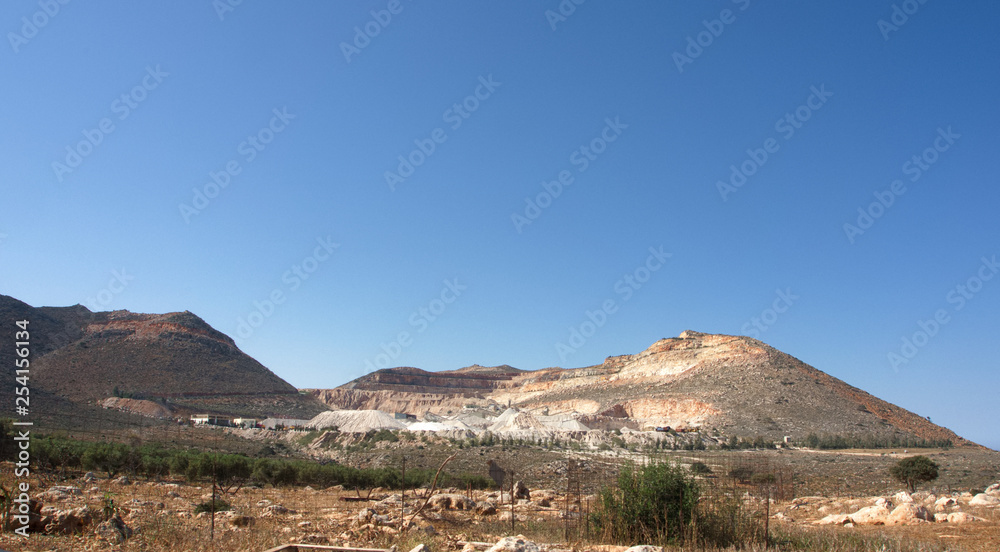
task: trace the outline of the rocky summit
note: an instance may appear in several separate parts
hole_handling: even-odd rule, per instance
[[[298,390],[239,349],[233,340],[190,312],[143,314],[126,311],[93,312],[83,306],[35,308],[12,297],[0,295],[0,322],[6,328],[13,328],[16,320],[29,320],[32,396],[48,397],[65,402],[90,405],[154,417],[185,416],[196,411],[219,412],[261,416],[310,417],[326,409],[319,401],[299,394]],[[6,366],[14,365],[13,350],[0,347],[0,361]],[[13,403],[12,385],[6,385],[0,398]],[[1,372],[8,379],[13,377],[13,370]]]
[[[776,441],[788,436],[798,441],[812,434],[881,438],[906,437],[971,445],[948,429],[854,387],[760,341],[747,337],[684,331],[679,337],[661,339],[641,353],[608,357],[603,364],[579,368],[549,368],[530,372],[507,366],[490,367],[474,366],[452,371],[430,372],[410,367],[379,370],[334,389],[314,389],[308,391],[333,408],[378,410],[409,413],[419,416],[457,414],[464,410],[487,408],[495,410],[512,406],[540,415],[572,419],[591,429],[622,429],[647,430],[670,427],[675,430],[713,430],[723,435],[762,436]]]

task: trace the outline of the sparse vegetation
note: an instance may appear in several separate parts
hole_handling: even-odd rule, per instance
[[[936,440],[920,439],[907,435],[894,435],[890,437],[871,435],[842,435],[838,434],[830,435],[825,434],[821,436],[811,432],[800,445],[808,448],[822,450],[849,449],[876,449],[899,448],[950,448],[954,444],[949,440]]]

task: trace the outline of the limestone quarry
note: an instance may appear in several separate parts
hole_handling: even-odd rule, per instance
[[[407,414],[419,420],[458,419],[465,414],[487,419],[499,416],[512,407],[520,412],[512,424],[467,424],[473,430],[532,432],[610,430],[652,431],[658,428],[741,436],[762,435],[771,440],[801,439],[810,433],[887,437],[905,435],[964,444],[964,439],[922,417],[874,397],[757,340],[740,336],[715,335],[686,330],[679,337],[662,339],[640,353],[609,357],[600,365],[569,369],[556,367],[532,371],[521,370],[505,365],[493,367],[472,366],[454,371],[429,372],[415,368],[382,369],[334,389],[306,390],[334,409],[358,409]]]

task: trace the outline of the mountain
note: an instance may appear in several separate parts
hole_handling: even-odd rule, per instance
[[[459,370],[433,373],[411,368],[396,368],[376,371],[335,389],[308,391],[333,408],[358,408],[408,412],[416,414],[456,412],[466,406],[504,407],[510,405],[552,415],[567,413],[592,428],[669,426],[675,428],[703,428],[734,436],[802,439],[810,433],[881,438],[914,437],[932,440],[951,440],[955,445],[972,444],[949,430],[854,387],[760,341],[742,336],[715,335],[686,330],[679,337],[660,340],[639,354],[608,357],[602,365],[571,369],[553,368],[526,372],[507,366],[488,368],[475,366]]]
[[[253,416],[310,417],[327,408],[311,397],[303,396],[291,385],[239,349],[231,338],[213,328],[199,317],[187,311],[164,314],[140,314],[127,311],[92,312],[84,306],[35,308],[11,297],[0,295],[0,323],[8,336],[0,346],[0,363],[12,367],[15,356],[11,346],[16,320],[28,320],[31,339],[31,393],[56,397],[78,404],[95,404],[114,395],[154,401],[182,415],[198,410]],[[13,370],[3,370],[3,401],[13,402]]]

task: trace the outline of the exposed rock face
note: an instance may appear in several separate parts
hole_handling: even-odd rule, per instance
[[[509,405],[548,415],[571,414],[588,427],[604,429],[649,429],[666,425],[676,429],[713,427],[728,435],[761,435],[778,440],[787,435],[800,440],[810,433],[890,437],[900,431],[925,439],[950,440],[957,446],[969,443],[948,430],[851,386],[757,340],[746,337],[684,331],[679,337],[659,340],[642,353],[609,357],[600,365],[574,369],[552,368],[526,372],[507,366],[488,368],[474,366],[454,371],[431,373],[413,368],[379,370],[336,389],[309,391],[335,408],[359,408],[409,412],[414,414],[459,412],[466,405],[503,409]]]
[[[149,417],[166,419],[171,417],[171,413],[169,409],[158,403],[151,401],[115,397],[111,397],[101,401],[102,408],[115,409],[130,413]]]

